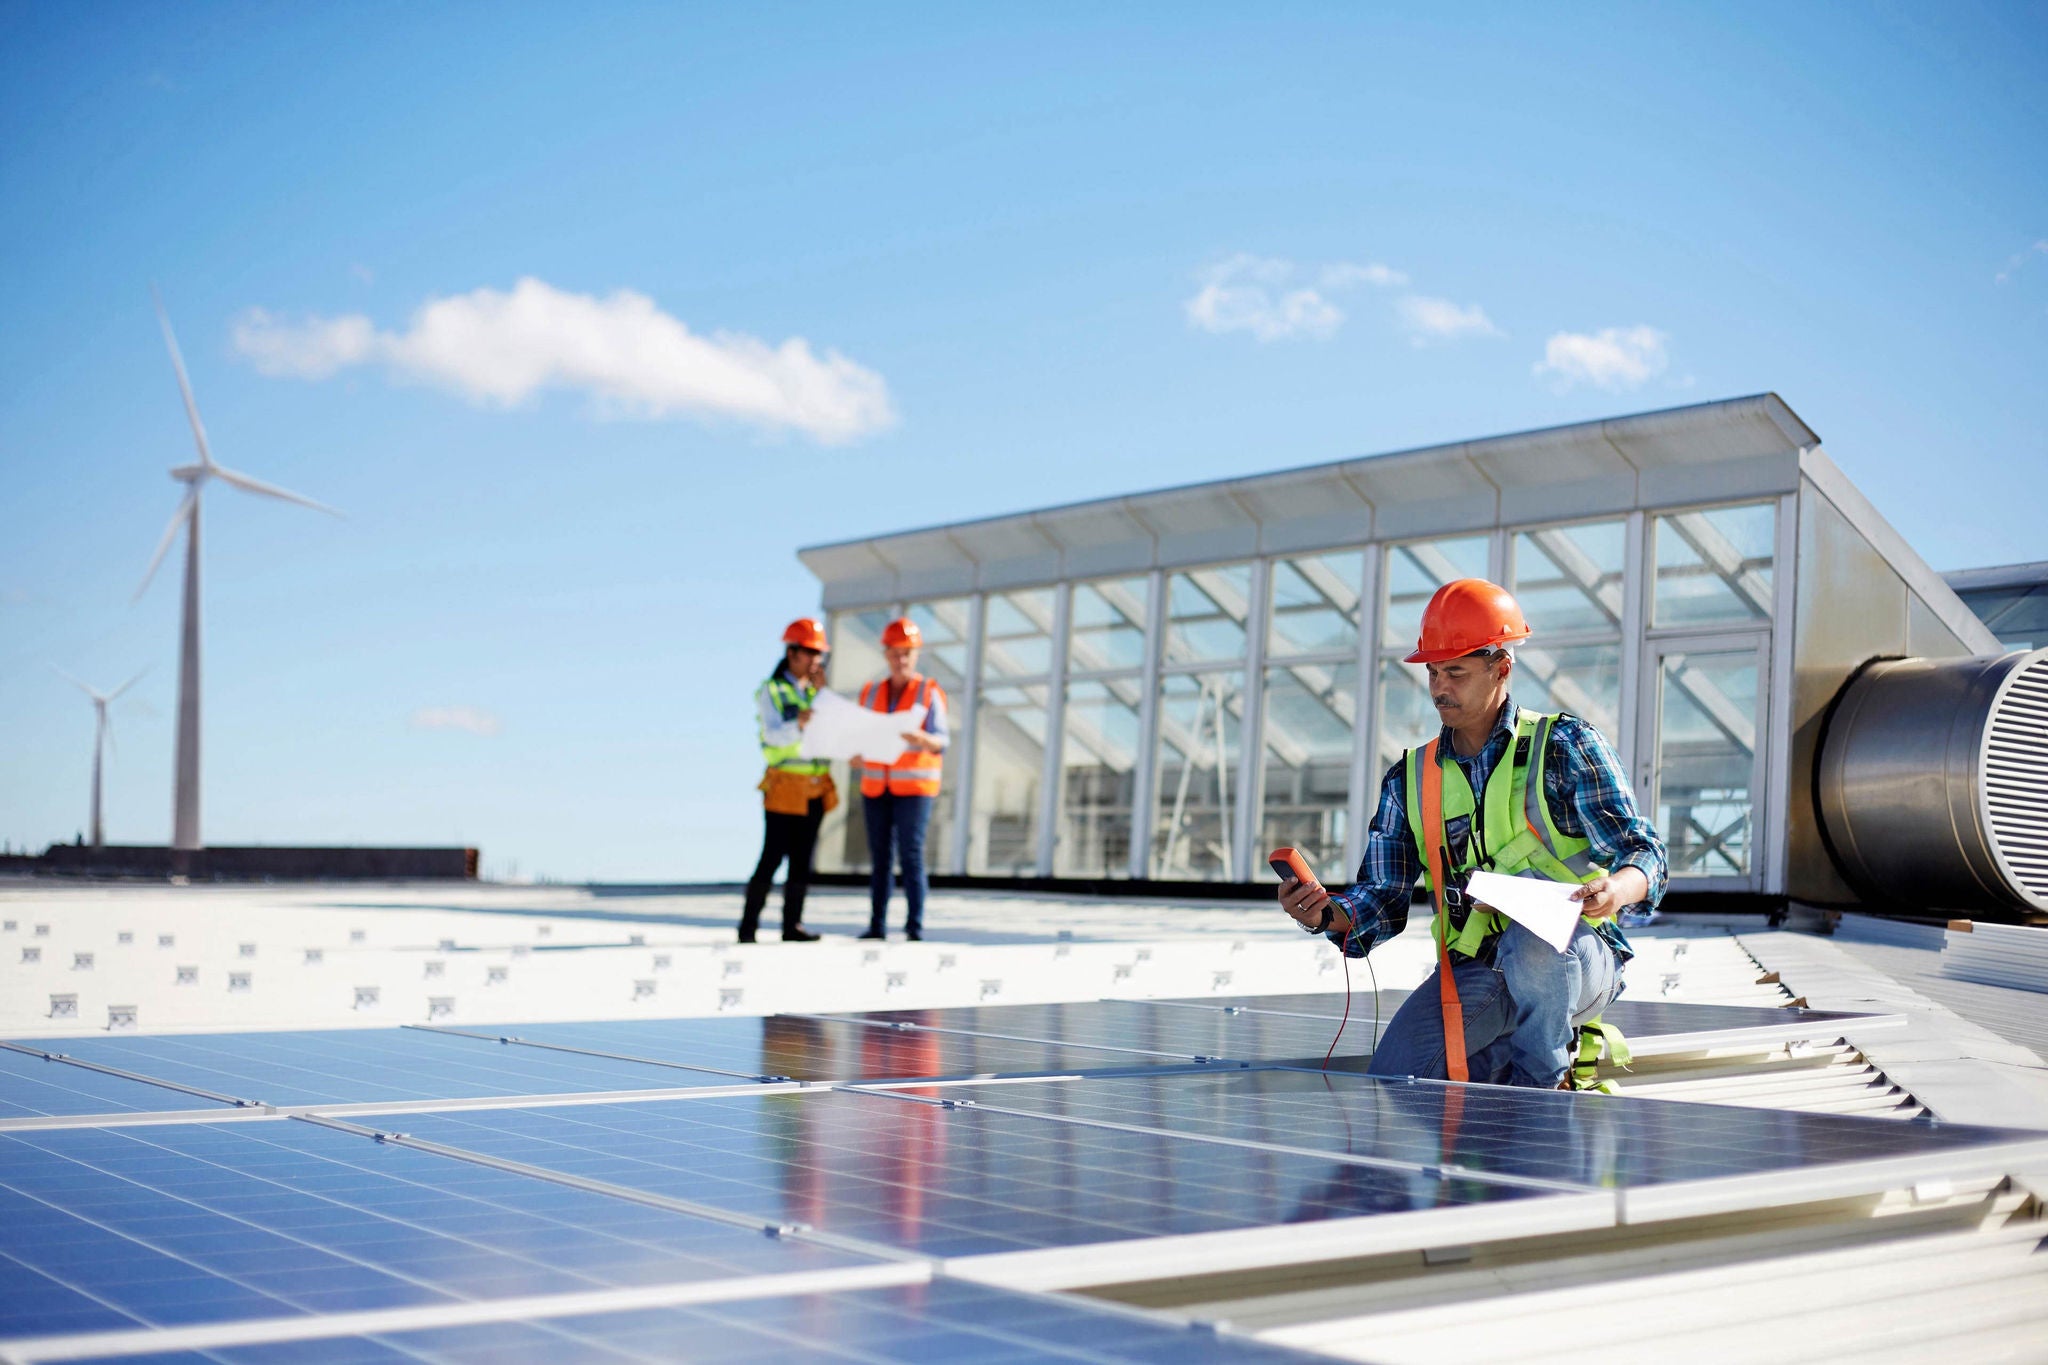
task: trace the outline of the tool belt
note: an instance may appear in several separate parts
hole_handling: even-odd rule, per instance
[[[764,808],[769,813],[800,816],[808,814],[812,801],[822,798],[824,811],[829,812],[838,806],[836,786],[830,774],[795,773],[770,767],[757,787],[764,795]]]

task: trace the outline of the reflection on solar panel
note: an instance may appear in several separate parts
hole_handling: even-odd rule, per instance
[[[1762,1043],[1838,1036],[1844,1027],[1864,1029],[1902,1025],[1904,1016],[1776,1007],[1716,1005],[1622,998],[1606,1008],[1602,1017],[1627,1036],[1633,1048],[1645,1055],[1740,1043]],[[1347,997],[1340,993],[1296,993],[1255,996],[1192,997],[1144,1002],[1155,1007],[1242,1016],[1315,1018],[1331,1021],[1330,1029],[1344,1014]],[[1367,1021],[1367,1031],[1355,1037],[1347,1028],[1338,1056],[1368,1051],[1372,1000],[1369,992],[1350,997],[1351,1024]],[[1379,1012],[1383,1022],[1391,1017],[1410,993],[1388,989],[1379,993]]]
[[[607,1106],[407,1115],[406,1131],[415,1138],[777,1223],[798,1224],[874,1246],[954,1257],[1425,1210],[1530,1197],[1528,1190],[1407,1170],[1376,1170],[1165,1135],[1134,1134],[872,1095],[814,1092]]]
[[[1181,1010],[1137,1002],[1103,1001],[1074,1003],[874,1012],[843,1017],[873,1024],[907,1024],[918,1028],[1079,1044],[1183,1061],[1218,1058],[1240,1061],[1322,1057],[1335,1031],[1333,1025],[1288,1014]]]
[[[0,1120],[55,1115],[82,1115],[124,1112],[149,1112],[213,1107],[217,1102],[23,1052],[0,1047]]]
[[[936,1361],[1153,1361],[1178,1365],[1274,1365],[1325,1359],[1237,1337],[1175,1325],[1075,1300],[1012,1292],[959,1281],[938,1280],[895,1288],[750,1299],[738,1302],[518,1320],[251,1347],[151,1355],[150,1365],[226,1362],[237,1365],[403,1365],[416,1362],[495,1364],[511,1361],[644,1362],[652,1360],[849,1360],[927,1365]]]
[[[1184,1063],[1186,1057],[1100,1050],[1048,1040],[1016,1040],[984,1034],[960,1035],[870,1027],[846,1020],[800,1015],[779,1015],[761,1019],[704,1020],[697,1019],[507,1025],[502,1032],[532,1042],[663,1061],[712,1064],[811,1081],[1036,1074]],[[908,1011],[904,1018],[936,1017],[949,1011]]]
[[[510,1048],[495,1041],[422,1029],[386,1029],[63,1039],[49,1044],[53,1050],[175,1084],[197,1086],[268,1104],[296,1105],[675,1088],[731,1084],[731,1076],[572,1054]]]
[[[1519,1179],[1622,1192],[1624,1217],[1643,1218],[1817,1199],[1840,1192],[1897,1187],[1910,1162],[1963,1175],[1988,1148],[1988,1167],[2005,1167],[2020,1157],[2048,1160],[2048,1137],[1958,1125],[1909,1125],[1842,1116],[1667,1102],[1621,1103],[1570,1093],[1274,1070],[1050,1081],[1032,1086],[949,1086],[944,1093],[1002,1109],[1418,1165],[1489,1179]]]
[[[862,1258],[497,1171],[294,1121],[0,1134],[0,1318],[10,1335],[335,1312],[844,1266]]]

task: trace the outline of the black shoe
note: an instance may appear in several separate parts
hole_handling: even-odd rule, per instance
[[[921,931],[907,931],[905,936],[907,941],[917,942],[922,941],[923,937]]]
[[[886,940],[886,935],[883,930],[871,928],[857,937],[862,940]]]
[[[783,942],[816,942],[823,936],[799,926],[793,928],[785,928],[781,935]]]
[[[756,937],[754,933],[743,931],[738,934],[738,942],[741,944],[752,944],[756,942]]]

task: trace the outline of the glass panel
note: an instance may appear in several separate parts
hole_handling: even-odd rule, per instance
[[[1356,647],[1360,616],[1360,586],[1363,568],[1363,552],[1347,552],[1274,561],[1272,568],[1272,601],[1269,651],[1275,655],[1347,651]]]
[[[1155,776],[1155,825],[1152,847],[1152,876],[1156,878],[1234,880],[1230,832],[1238,798],[1238,762],[1243,676],[1233,673],[1163,676],[1159,701],[1159,740]]]
[[[1422,611],[1435,591],[1445,583],[1463,577],[1486,577],[1489,565],[1489,537],[1479,536],[1416,542],[1388,548],[1382,645],[1412,650],[1418,640]]]
[[[1381,665],[1377,744],[1378,758],[1368,776],[1374,800],[1386,768],[1401,758],[1406,749],[1418,746],[1439,735],[1443,725],[1430,701],[1424,665],[1408,665],[1391,658]]]
[[[1277,847],[1296,847],[1328,884],[1337,885],[1352,879],[1344,861],[1353,738],[1357,714],[1357,666],[1347,664],[1282,667],[1267,670],[1264,695],[1264,789],[1255,855]]]
[[[963,597],[910,605],[906,614],[920,629],[924,642],[919,658],[919,671],[935,679],[955,699],[964,686],[967,670],[968,635],[971,600]]]
[[[1546,632],[1619,630],[1623,611],[1623,577],[1626,554],[1626,525],[1619,520],[1583,525],[1546,528],[1515,536],[1512,590],[1534,632],[1540,637]]]
[[[1768,619],[1771,615],[1776,505],[1764,504],[1658,516],[1655,527],[1656,586],[1653,623],[1657,626],[1742,623]]]
[[[1542,648],[1530,643],[1517,650],[1509,687],[1516,705],[1539,711],[1566,711],[1593,724],[1612,744],[1618,737],[1621,647],[1617,642]]]
[[[1245,621],[1249,607],[1250,565],[1242,564],[1172,574],[1167,581],[1165,662],[1169,665],[1190,664],[1243,658],[1246,645]]]
[[[1072,599],[1068,669],[1069,673],[1141,668],[1144,661],[1144,633],[1148,586],[1147,577],[1139,576],[1075,585]]]
[[[1050,671],[1054,597],[1052,589],[1034,589],[990,594],[987,600],[983,655],[984,679],[1042,676]]]
[[[1047,717],[1045,685],[984,687],[977,709],[973,785],[970,816],[969,873],[976,875],[1036,876],[1036,823]]]
[[[1660,662],[1655,823],[1668,844],[1672,876],[1747,874],[1751,866],[1755,795],[1752,790],[1758,725],[1759,675],[1757,650],[1666,654]]]
[[[866,682],[886,673],[886,664],[879,642],[882,629],[896,614],[892,608],[879,607],[832,613],[828,627],[829,656],[827,668],[828,684],[835,690],[852,695]]]
[[[1142,681],[1134,678],[1075,682],[1068,685],[1063,716],[1060,813],[1054,875],[1085,877],[1128,877],[1137,758],[1141,739],[1140,708]]]

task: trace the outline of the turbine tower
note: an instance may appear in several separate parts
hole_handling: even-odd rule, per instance
[[[199,456],[198,463],[172,468],[170,477],[188,486],[184,497],[165,532],[135,595],[138,600],[148,586],[181,527],[187,532],[180,646],[172,850],[187,853],[203,848],[200,832],[201,705],[200,605],[201,493],[211,478],[247,492],[291,502],[340,516],[338,511],[313,500],[225,468],[213,460],[177,343],[160,296],[152,287],[153,298]]]
[[[90,823],[90,846],[96,849],[103,845],[102,795],[103,751],[107,743],[109,731],[109,705],[133,686],[147,671],[139,673],[109,693],[103,693],[58,668],[57,673],[86,693],[95,706],[96,726],[91,786]]]

